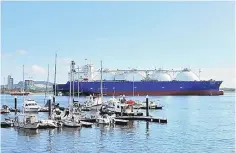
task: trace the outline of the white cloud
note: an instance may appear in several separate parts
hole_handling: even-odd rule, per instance
[[[32,73],[37,74],[45,74],[46,70],[43,68],[37,65],[32,65],[31,70]]]
[[[25,50],[17,50],[16,53],[22,55],[26,54],[28,52]]]

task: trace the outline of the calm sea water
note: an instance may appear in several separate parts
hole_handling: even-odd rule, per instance
[[[116,152],[123,153],[131,152],[150,153],[158,153],[156,152],[169,153],[198,152],[202,153],[207,152],[211,153],[215,152],[220,153],[224,153],[235,152],[235,93],[227,93],[223,96],[172,96],[148,97],[151,99],[160,99],[160,104],[164,105],[163,110],[154,110],[150,111],[150,115],[157,117],[165,117],[169,120],[167,124],[150,123],[142,121],[136,121],[132,122],[127,126],[116,126],[112,127],[106,126],[93,126],[93,128],[82,128],[76,129],[66,128],[47,130],[28,131],[22,130],[18,130],[14,128],[1,128],[1,151],[4,153],[30,153],[35,152],[66,153],[64,152],[72,153],[76,152],[87,153],[105,152],[110,153]],[[1,95],[1,103],[14,107],[14,97],[7,95]],[[44,95],[32,95],[31,98],[36,100],[39,104],[44,105]],[[68,97],[56,97],[61,106],[68,106]],[[38,118],[46,118],[48,113],[39,113]],[[18,97],[18,107],[22,106],[22,97]],[[9,115],[1,115],[2,121],[5,117],[14,116],[13,113]],[[135,97],[135,99],[145,100],[145,97]]]

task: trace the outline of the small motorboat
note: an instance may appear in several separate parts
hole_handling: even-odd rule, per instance
[[[151,101],[147,104],[149,105],[149,109],[162,109],[163,106],[162,106],[156,103],[158,102],[154,101]],[[143,102],[141,106],[140,105],[140,109],[146,109],[146,102]]]
[[[105,115],[98,115],[96,119],[96,122],[100,124],[111,124],[114,118],[115,118],[115,114],[113,115],[103,114]]]
[[[2,114],[10,113],[10,108],[6,105],[2,105],[1,111],[1,115]]]
[[[93,123],[82,121],[80,121],[80,122],[83,128],[84,127],[92,127]]]
[[[12,119],[7,119],[6,117],[5,121],[1,121],[1,128],[13,127],[14,125],[14,120]]]
[[[24,112],[38,112],[39,108],[39,105],[36,103],[37,102],[31,99],[28,99],[24,101],[23,108]]]
[[[58,127],[58,123],[56,121],[48,119],[49,120],[40,120],[39,123],[39,127],[40,129],[47,128],[57,128]]]
[[[63,120],[62,122],[65,127],[70,127],[74,128],[81,127],[81,123],[78,121],[73,120],[69,119],[65,119],[67,120]]]
[[[91,110],[99,109],[102,104],[102,100],[100,96],[96,97],[96,96],[89,95],[91,96],[86,97],[86,102],[85,100],[84,107],[86,108],[93,109]]]
[[[118,119],[114,119],[114,123],[118,125],[127,125],[129,121],[128,120]]]
[[[17,116],[15,120],[14,125],[15,126],[19,128],[28,129],[37,129],[39,126],[39,122],[37,120],[35,115],[29,114],[23,114],[18,116]]]

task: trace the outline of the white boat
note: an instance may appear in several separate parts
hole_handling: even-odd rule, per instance
[[[5,121],[1,121],[1,128],[8,127],[13,127],[14,123],[14,120],[9,118],[10,119],[5,118]]]
[[[100,108],[100,107],[102,103],[102,99],[99,95],[98,97],[90,95],[91,96],[86,97],[86,102],[85,100],[84,107],[86,108],[95,109]]]
[[[10,113],[10,108],[6,105],[2,105],[1,111],[1,115],[2,114]]]
[[[37,129],[39,126],[39,122],[37,120],[35,115],[25,114],[21,115],[20,115],[16,117],[14,124],[14,126],[21,128],[28,129]]]
[[[156,101],[149,101],[148,105],[149,107],[149,109],[162,109],[163,106],[159,105]],[[146,109],[146,102],[143,102],[140,107],[142,109]]]
[[[23,106],[23,111],[26,112],[38,112],[38,111],[40,107],[36,102],[37,101],[35,101],[31,99],[28,99],[24,101]]]
[[[72,127],[76,128],[77,127],[81,127],[81,123],[77,120],[76,122],[75,118],[74,120],[72,116],[72,118],[68,117],[68,118],[62,121],[63,125],[66,127]]]
[[[84,127],[92,127],[93,123],[82,121],[80,121],[81,125]]]
[[[112,124],[113,122],[114,117],[115,119],[115,115],[111,115],[111,116],[107,114],[103,114],[105,115],[98,115],[96,119],[96,122],[100,124]]]
[[[49,120],[40,120],[39,123],[39,128],[54,128],[58,127],[58,123],[56,121],[48,119]]]

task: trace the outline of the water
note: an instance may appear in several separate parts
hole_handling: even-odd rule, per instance
[[[70,153],[79,152],[85,153],[98,152],[104,152],[113,153],[117,152],[121,153],[134,152],[148,153],[153,152],[178,153],[189,152],[193,153],[198,152],[202,153],[207,152],[227,153],[235,151],[235,93],[227,93],[223,96],[174,96],[150,97],[150,99],[160,99],[160,104],[164,105],[163,110],[154,110],[150,111],[150,115],[157,117],[165,117],[169,120],[167,124],[149,123],[141,121],[136,121],[132,122],[127,126],[117,126],[113,127],[101,126],[93,126],[93,128],[85,128],[77,129],[65,128],[59,129],[30,131],[18,130],[14,128],[1,128],[1,151],[4,153],[10,153],[14,152],[19,153],[25,152],[26,153],[39,152],[62,153],[66,152]],[[14,97],[1,95],[2,100],[2,104],[6,104],[12,107],[14,106]],[[35,95],[30,97],[42,105],[44,104],[44,95]],[[56,97],[62,106],[68,106],[68,97]],[[38,118],[47,118],[47,113],[40,113]],[[22,106],[22,97],[18,97],[18,106]],[[135,97],[135,99],[141,99],[145,100],[145,97]],[[9,115],[1,115],[2,120]],[[12,112],[10,116],[14,116]]]

